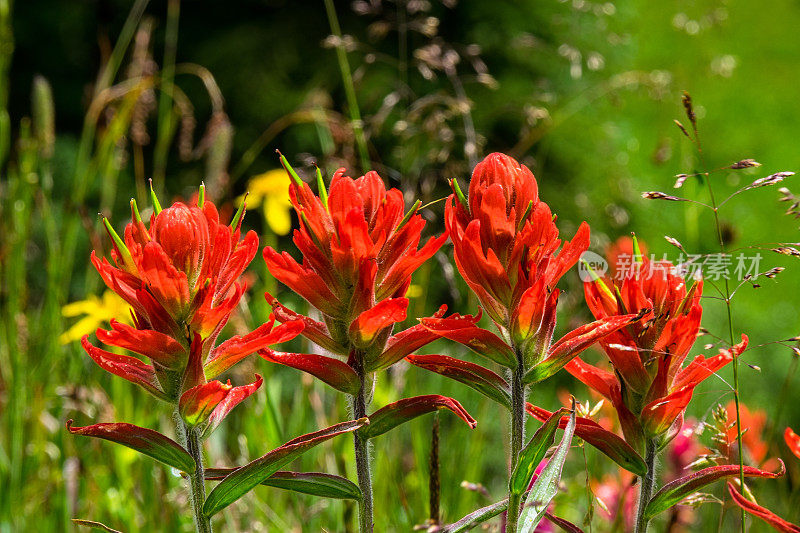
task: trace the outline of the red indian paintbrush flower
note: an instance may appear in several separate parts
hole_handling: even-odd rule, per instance
[[[453,242],[456,265],[467,283],[479,299],[483,308],[499,328],[503,338],[475,326],[480,317],[430,318],[421,320],[423,325],[441,336],[463,343],[478,353],[512,369],[520,365],[526,372],[525,383],[535,383],[553,375],[578,353],[609,332],[624,326],[637,316],[608,317],[580,327],[553,343],[559,290],[556,285],[560,279],[577,261],[589,245],[589,226],[583,222],[572,241],[562,243],[549,206],[539,199],[537,182],[530,170],[505,154],[493,153],[475,167],[470,184],[468,199],[464,198],[455,179],[451,182],[454,192],[447,200],[445,219],[447,228]],[[410,359],[413,364],[423,363],[425,356],[416,356]]]
[[[405,296],[413,272],[436,252],[447,239],[447,234],[431,238],[419,248],[424,222],[418,211],[419,202],[405,215],[403,194],[397,189],[387,190],[380,176],[373,171],[355,180],[344,175],[344,169],[339,169],[333,176],[328,194],[320,178],[320,196],[316,196],[283,160],[291,177],[290,198],[300,220],[300,228],[294,232],[294,241],[304,258],[301,265],[286,252],[282,254],[269,247],[264,248],[264,257],[271,274],[305,299],[321,312],[324,323],[297,314],[284,307],[268,293],[267,297],[279,321],[302,319],[306,325],[303,335],[334,354],[350,357],[354,348],[358,352],[365,371],[374,371],[390,366],[435,337],[419,325],[390,337],[393,325],[406,319],[408,300]],[[310,372],[329,381],[335,377],[324,378],[322,370],[315,373],[309,363],[311,355],[301,360],[266,350],[263,355],[269,359]],[[318,360],[324,367],[337,368],[346,373],[344,362],[328,358]]]
[[[397,189],[387,190],[378,174],[372,171],[355,180],[344,176],[344,169],[339,169],[332,178],[329,195],[318,171],[319,196],[314,195],[281,155],[281,160],[291,179],[289,186],[290,199],[300,220],[300,228],[294,232],[294,241],[303,256],[302,265],[286,253],[281,254],[269,247],[264,248],[264,258],[272,275],[306,300],[322,314],[323,322],[300,315],[283,306],[271,295],[265,295],[279,321],[302,320],[305,325],[303,335],[338,358],[315,354],[286,354],[266,349],[259,352],[265,359],[307,372],[349,396],[355,417],[366,417],[375,372],[390,366],[437,337],[420,324],[391,336],[394,325],[406,319],[408,300],[405,296],[414,271],[441,247],[448,235],[431,238],[420,247],[421,233],[426,223],[418,213],[419,201],[405,215],[403,194]],[[474,429],[476,422],[457,401],[437,394],[399,400],[369,415],[370,427],[357,432],[354,439],[356,469],[362,494],[359,516],[360,531],[373,531],[372,488],[367,442],[406,421],[434,410],[448,409]],[[436,316],[444,315],[444,306]]]
[[[748,338],[743,334],[742,342],[709,358],[699,354],[684,368],[684,362],[698,334],[702,312],[701,304],[702,281],[696,281],[689,287],[670,262],[651,262],[636,249],[633,262],[616,273],[613,279],[595,279],[584,283],[586,301],[594,316],[599,319],[630,313],[642,313],[643,319],[603,338],[600,343],[616,372],[612,374],[575,358],[566,368],[571,374],[609,399],[617,410],[624,433],[629,442],[641,446],[644,437],[666,440],[681,428],[684,412],[697,385],[730,362],[746,348]]]
[[[292,321],[274,328],[274,318],[247,335],[234,337],[216,346],[217,338],[245,291],[245,287],[238,279],[257,252],[258,238],[251,230],[240,240],[244,204],[230,226],[221,223],[214,203],[205,200],[202,187],[197,207],[178,202],[163,211],[157,202],[148,228],[143,221],[134,201],[131,202],[132,222],[127,225],[122,240],[106,219],[105,225],[115,244],[111,254],[113,263],[92,253],[92,262],[107,285],[124,299],[132,308],[134,327],[112,320],[110,330],[97,329],[97,337],[103,343],[132,351],[149,359],[150,365],[136,357],[112,353],[94,346],[85,336],[81,341],[88,354],[104,369],[139,385],[163,400],[178,403],[181,415],[190,426],[201,426],[209,433],[233,407],[258,389],[262,381],[259,376],[252,385],[237,387],[217,381],[208,382],[247,356],[270,345],[291,339],[304,328],[302,321]]]
[[[465,345],[477,353],[511,370],[511,384],[489,369],[473,363],[440,355],[415,355],[407,357],[411,363],[462,382],[488,396],[511,411],[510,463],[514,471],[524,440],[526,390],[529,386],[553,375],[580,352],[607,334],[637,319],[636,315],[608,317],[580,327],[553,343],[559,290],[556,285],[560,279],[577,261],[589,245],[589,226],[583,222],[572,241],[562,243],[552,214],[547,204],[539,200],[537,183],[529,169],[506,155],[495,153],[488,156],[475,167],[466,199],[455,180],[450,181],[453,193],[447,200],[445,215],[446,226],[453,242],[455,262],[461,274],[499,330],[500,336],[476,325],[481,316],[423,318],[421,324],[433,333]],[[521,507],[520,495],[510,488],[506,530],[515,531]]]

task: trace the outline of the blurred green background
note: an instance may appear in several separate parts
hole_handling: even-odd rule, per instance
[[[103,294],[100,279],[88,265],[89,250],[108,251],[95,213],[102,212],[120,229],[129,218],[128,199],[147,205],[145,182],[151,177],[164,200],[189,196],[204,179],[212,198],[230,211],[253,177],[277,168],[277,147],[308,177],[315,163],[328,175],[342,165],[355,176],[372,167],[412,200],[434,201],[447,195],[446,178],[457,177],[465,187],[473,164],[491,151],[506,151],[530,166],[567,239],[584,219],[591,225],[595,252],[634,230],[658,256],[679,257],[662,236],[676,237],[691,254],[718,251],[712,215],[695,204],[641,200],[641,191],[670,191],[676,174],[724,167],[747,157],[763,163],[760,168],[711,174],[718,200],[766,174],[800,168],[797,145],[800,5],[795,1],[702,0],[661,2],[418,0],[336,2],[335,7],[343,37],[334,37],[323,1],[0,0],[0,260],[2,317],[0,347],[0,531],[66,531],[73,517],[98,520],[123,531],[192,531],[183,482],[159,464],[128,449],[65,434],[64,422],[124,421],[170,432],[170,413],[133,386],[98,369],[75,342],[63,344],[59,337],[82,317],[64,316],[64,305]],[[733,299],[733,334],[748,333],[752,345],[742,358],[740,390],[746,405],[766,411],[770,455],[785,457],[790,474],[780,480],[752,484],[755,494],[783,517],[798,521],[798,460],[788,454],[779,437],[787,424],[800,426],[792,350],[774,342],[800,334],[798,260],[756,248],[800,240],[797,221],[785,215],[776,186],[735,196],[720,212],[728,248],[762,256],[760,271],[783,265],[787,271],[756,289],[745,283]],[[373,407],[413,394],[440,393],[458,398],[479,422],[474,432],[447,414],[441,415],[442,516],[448,522],[503,496],[506,416],[475,392],[402,363],[380,377]],[[266,376],[266,386],[233,413],[208,443],[213,465],[242,464],[290,438],[347,418],[345,406],[332,389],[252,356],[230,375],[240,384],[257,372]],[[407,531],[427,518],[430,416],[412,422],[375,442],[376,531]],[[356,516],[352,505],[259,488],[218,516],[220,531],[347,531]],[[450,244],[416,275],[412,318],[429,315],[443,302],[460,312],[473,312],[476,305],[451,265]],[[580,524],[592,506],[592,531],[611,528],[586,495],[584,458],[576,451],[565,470],[565,493],[556,498],[558,513]],[[266,289],[300,312],[304,306],[269,277],[260,254],[250,267],[254,288],[228,334],[262,323],[270,310],[260,296]],[[294,468],[354,476],[350,439],[341,438],[305,456]],[[714,405],[731,400],[729,367],[699,388],[689,412],[702,420]],[[559,331],[589,318],[576,272],[565,278]],[[672,121],[684,118],[680,95],[689,90],[698,115],[705,164]],[[583,402],[590,395],[567,375],[560,375],[535,390],[532,400],[550,409],[560,404],[557,392],[568,388]],[[729,531],[739,516],[710,503],[694,514],[696,530]],[[266,243],[295,250],[259,207],[252,208],[245,221]],[[704,325],[714,336],[728,337],[724,302],[707,299]],[[585,450],[590,477],[598,480],[615,469],[601,454]],[[707,203],[705,184],[691,177],[677,194]],[[443,202],[425,208],[429,234],[442,231]],[[355,93],[348,95],[335,47],[346,49]],[[426,350],[470,358],[460,348],[441,341]],[[363,143],[353,120],[355,109],[347,96],[353,96],[363,122]],[[462,480],[485,485],[490,497],[461,487]],[[295,340],[286,349],[309,349]]]

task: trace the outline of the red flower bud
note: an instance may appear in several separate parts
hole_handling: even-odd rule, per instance
[[[209,234],[208,221],[204,213],[198,208],[177,202],[172,206],[163,210],[157,215],[151,225],[150,231],[153,241],[158,243],[175,268],[187,274],[191,286],[194,282],[201,269],[203,261],[207,258],[209,245]]]

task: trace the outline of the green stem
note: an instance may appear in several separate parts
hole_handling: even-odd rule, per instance
[[[370,166],[368,150],[361,117],[355,92],[355,90],[346,50],[342,41],[342,35],[338,19],[333,2],[333,0],[325,0],[326,11],[329,23],[332,33],[338,40],[336,47],[337,59],[342,78],[355,138],[364,172],[368,171]]]
[[[195,471],[190,474],[190,487],[191,499],[195,525],[198,533],[212,533],[213,530],[211,525],[210,518],[204,515],[203,510],[206,495],[205,490],[204,467],[202,453],[202,441],[200,437],[200,433],[195,429],[188,426],[182,422],[179,422],[179,431],[182,431],[184,436],[187,450],[194,460],[196,465]]]
[[[736,414],[737,440],[738,457],[740,486],[744,488],[744,468],[743,455],[742,432],[740,412],[739,383],[739,366],[738,357],[734,357],[732,362],[734,387],[733,389]],[[719,218],[719,209],[716,202],[710,180],[710,174],[707,170],[704,175],[710,197],[711,204],[714,215],[717,236],[721,254],[725,255],[725,245],[721,225]],[[734,346],[733,324],[732,319],[731,296],[728,277],[726,275],[724,280],[725,296],[730,347]],[[746,533],[746,513],[744,509],[741,509],[741,529],[742,533]],[[702,163],[702,152],[698,139],[697,144]],[[695,136],[697,140],[697,133],[695,130]],[[703,162],[703,167],[707,168]]]
[[[525,416],[525,397],[524,368],[521,357],[518,357],[518,366],[512,373],[512,381],[511,440],[510,444],[511,454],[511,472],[515,468],[524,440]],[[520,511],[520,496],[509,490],[509,504],[507,513],[506,532],[511,533],[516,532]]]
[[[359,533],[373,533],[373,500],[371,474],[369,459],[369,445],[368,440],[361,437],[359,433],[355,431],[354,438],[355,456],[358,484],[362,492],[362,498],[359,508]],[[354,369],[359,377],[361,386],[357,395],[352,397],[354,419],[365,417],[367,404],[366,395],[366,377],[358,356],[358,364]]]
[[[647,467],[647,472],[644,477],[640,479],[640,488],[635,533],[646,533],[649,521],[645,516],[645,511],[655,486],[656,474],[655,474],[657,446],[654,440],[651,439],[647,441],[645,459]]]

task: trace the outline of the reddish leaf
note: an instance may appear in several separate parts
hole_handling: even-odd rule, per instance
[[[617,435],[603,428],[598,424],[590,419],[577,416],[575,434],[606,455],[620,466],[637,475],[642,476],[646,473],[647,468],[643,459],[627,442]],[[527,402],[526,409],[529,415],[544,423],[553,413]],[[569,417],[562,417],[559,424],[560,429],[565,428]]]
[[[510,389],[507,382],[497,374],[479,365],[443,355],[411,355],[406,358],[411,364],[439,374],[465,384],[506,407],[510,409],[511,405]]]
[[[325,324],[295,312],[284,306],[275,298],[270,293],[265,293],[265,298],[272,307],[274,316],[281,322],[285,323],[298,320],[302,321],[305,326],[301,333],[305,337],[315,344],[322,347],[332,353],[343,355],[347,355],[348,351],[345,347],[337,343],[332,339],[328,330]]]
[[[380,331],[406,319],[407,310],[409,302],[408,299],[402,297],[383,300],[371,308],[361,313],[351,324],[349,329],[350,337],[358,348],[366,348],[373,342]]]
[[[301,493],[328,498],[361,500],[362,495],[361,491],[357,485],[345,478],[331,474],[311,472],[307,473],[284,471],[278,471],[260,483],[263,485]],[[222,480],[238,468],[210,468],[205,470],[205,480]]]
[[[657,492],[650,500],[645,510],[645,517],[649,519],[679,503],[683,499],[705,486],[719,479],[726,477],[738,476],[740,471],[739,465],[721,465],[706,468],[668,483]],[[744,477],[778,478],[785,473],[785,467],[781,460],[779,472],[773,473],[748,466],[744,467]]]
[[[81,341],[83,348],[100,367],[109,372],[125,379],[142,387],[155,396],[164,400],[168,399],[157,380],[153,366],[149,365],[134,357],[112,353],[93,346],[88,340],[88,336],[84,336]]]
[[[568,533],[584,533],[583,530],[574,524],[562,518],[557,517],[546,511],[545,514],[545,518],[557,526],[564,531]]]
[[[126,446],[184,472],[194,472],[195,462],[186,450],[173,440],[158,432],[131,424],[123,423],[101,423],[83,427],[72,427],[73,422],[71,418],[66,424],[67,429],[74,434],[99,438],[118,443]]]
[[[96,331],[97,339],[105,344],[120,347],[145,356],[165,367],[174,370],[182,367],[186,359],[186,350],[179,342],[169,336],[154,330],[144,329],[138,329],[118,322],[112,318],[110,322],[112,330],[104,330],[100,327]]]
[[[387,368],[417,350],[440,337],[432,332],[421,324],[419,324],[390,336],[383,352],[373,359],[366,360],[366,367],[367,371],[374,372]],[[441,318],[447,310],[447,305],[442,305],[432,318]]]
[[[534,366],[526,373],[524,378],[526,383],[538,383],[554,375],[584,350],[607,335],[616,331],[641,318],[641,315],[630,314],[605,318],[582,326],[569,333],[553,344],[544,360]]]
[[[186,423],[193,426],[207,425],[203,429],[203,436],[210,434],[236,405],[254,393],[261,385],[263,381],[260,375],[256,375],[256,381],[249,385],[232,387],[229,380],[226,385],[217,380],[191,388],[181,396],[179,403],[179,412]]]
[[[291,367],[311,374],[339,391],[354,395],[360,390],[360,381],[356,372],[345,363],[337,359],[315,354],[301,354],[281,352],[276,352],[268,349],[258,352],[265,360]]]
[[[419,416],[438,410],[447,409],[453,412],[473,429],[476,427],[477,423],[457,401],[448,397],[437,395],[425,395],[403,399],[386,406],[369,416],[370,424],[358,431],[363,439],[370,439],[385,433],[399,425]]]
[[[738,492],[734,485],[729,481],[726,486],[732,498],[737,505],[749,513],[761,519],[778,531],[786,533],[800,533],[800,526],[791,523],[778,516],[771,511],[745,498],[742,494]]]
[[[238,469],[227,476],[209,494],[203,506],[204,515],[210,517],[237,500],[256,486],[274,474],[282,467],[315,446],[336,436],[354,431],[370,423],[366,417],[358,420],[341,423],[316,432],[298,437],[273,450],[265,455]]]
[[[203,438],[207,437],[210,433],[214,431],[216,428],[232,409],[259,389],[263,381],[262,377],[256,373],[256,381],[248,385],[234,387],[229,391],[227,395],[214,409],[202,434]]]
[[[475,325],[479,317],[466,316],[454,318],[421,318],[422,325],[438,335],[463,344],[480,355],[488,358],[508,368],[515,368],[517,364],[515,353],[501,338],[489,331]]]
[[[288,341],[298,335],[305,328],[302,321],[290,321],[273,328],[274,318],[271,316],[269,321],[253,331],[243,336],[235,336],[224,342],[212,351],[209,359],[204,366],[204,370],[208,379],[214,378],[240,361],[247,356],[272,345]]]

